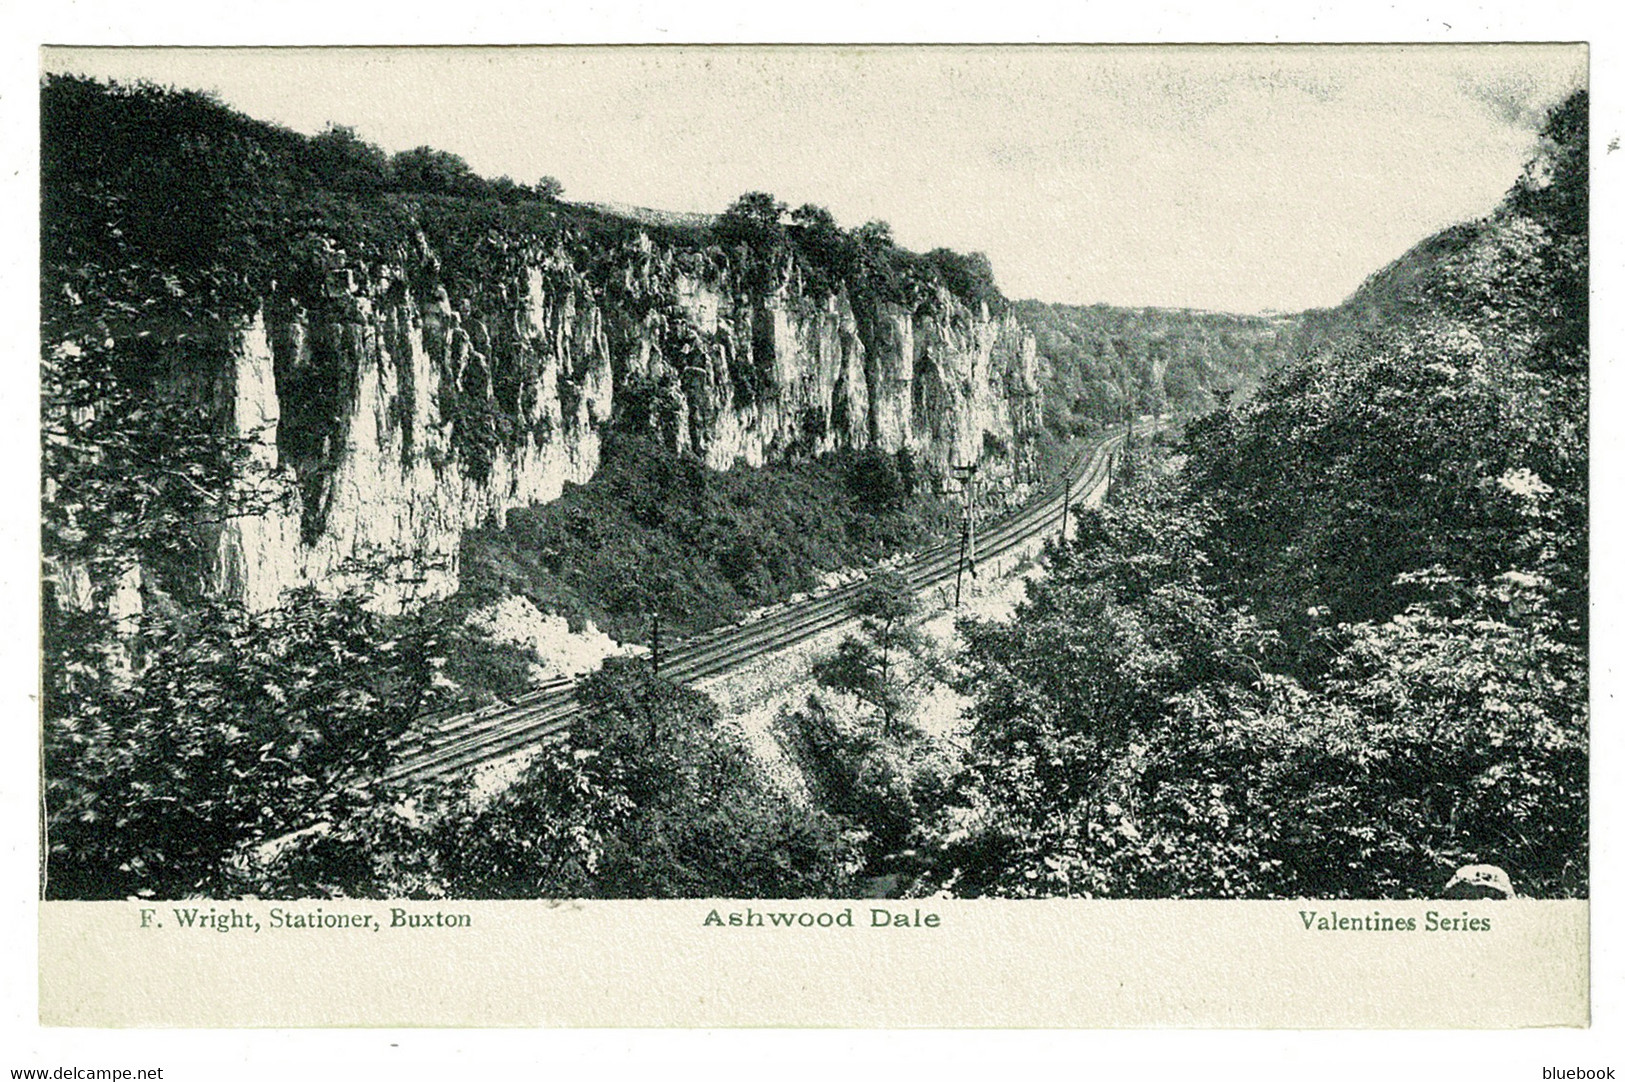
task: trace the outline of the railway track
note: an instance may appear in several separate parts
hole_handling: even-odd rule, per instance
[[[425,717],[431,728],[385,778],[392,781],[424,781],[442,777],[514,754],[566,728],[578,709],[572,679],[561,676],[512,699],[474,711],[458,713],[447,711]],[[867,583],[850,583],[750,622],[719,629],[677,642],[665,653],[661,675],[683,683],[712,676],[855,620],[853,606]],[[1025,504],[979,527],[976,555],[979,564],[1004,556],[1059,528],[1067,502],[1093,502],[1108,482],[1108,457],[1126,438],[1121,433],[1099,440],[1076,459],[1065,476]],[[919,594],[953,580],[959,556],[957,541],[926,548],[898,567]]]

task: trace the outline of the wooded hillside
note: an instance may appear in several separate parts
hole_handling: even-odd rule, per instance
[[[1317,316],[1307,355],[1271,377],[1252,401],[1191,423],[1176,461],[1148,461],[1102,510],[1080,516],[1079,533],[1010,625],[969,625],[967,690],[975,694],[975,760],[941,829],[945,856],[934,884],[961,894],[1240,897],[1435,897],[1460,865],[1499,865],[1521,893],[1550,897],[1587,893],[1588,396],[1587,99],[1581,91],[1551,113],[1537,154],[1494,214],[1431,239],[1370,281],[1338,310]]]

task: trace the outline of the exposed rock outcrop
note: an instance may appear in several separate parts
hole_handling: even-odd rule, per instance
[[[212,587],[263,608],[292,586],[367,583],[382,605],[456,590],[460,532],[520,506],[555,499],[566,484],[592,477],[609,427],[654,430],[673,448],[691,451],[716,470],[843,448],[906,449],[941,474],[951,462],[978,461],[986,448],[1016,448],[1039,421],[1034,341],[1010,315],[994,318],[938,286],[912,305],[852,296],[844,285],[818,293],[805,288],[792,261],[767,287],[748,286],[690,252],[662,248],[643,236],[589,265],[579,246],[501,243],[503,272],[477,282],[440,274],[440,260],[420,234],[394,262],[364,262],[329,244],[312,256],[321,286],[274,289],[244,328],[218,381],[221,410],[273,492],[268,510],[230,520],[219,532]]]
[[[1496,865],[1468,865],[1457,870],[1441,892],[1441,897],[1450,900],[1503,900],[1517,898],[1516,893],[1506,872]]]

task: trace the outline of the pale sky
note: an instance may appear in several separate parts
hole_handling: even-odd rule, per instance
[[[767,190],[791,205],[822,203],[847,227],[881,217],[907,247],[986,251],[1006,294],[1058,302],[1167,305],[1247,312],[1335,305],[1371,273],[1438,228],[1486,213],[1508,189],[1531,150],[1541,112],[1587,78],[1581,46],[1370,46],[1366,47],[855,47],[46,50],[44,68],[213,90],[241,112],[308,133],[342,122],[390,151],[426,144],[460,154],[482,175],[561,179],[566,198],[715,213],[746,190]]]

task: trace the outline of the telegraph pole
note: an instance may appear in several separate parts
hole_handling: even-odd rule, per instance
[[[972,506],[974,478],[977,467],[975,463],[965,465],[954,465],[950,468],[960,485],[962,497],[962,515],[960,537],[960,551],[955,586],[954,608],[959,607],[961,601],[962,581],[968,558],[972,577],[975,578],[974,519]]]
[[[1060,541],[1064,544],[1066,539],[1072,480],[1070,473],[1065,476],[1065,485],[1060,530]],[[1108,459],[1108,472],[1110,467]]]
[[[651,656],[654,674],[658,677],[661,667],[661,621],[660,614],[657,609],[652,616]]]
[[[967,500],[966,514],[968,551],[967,558],[967,566],[971,579],[978,578],[977,567],[975,524],[974,488],[973,482],[970,494]]]

